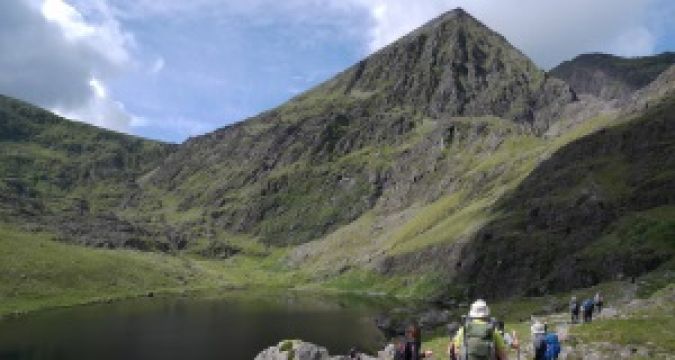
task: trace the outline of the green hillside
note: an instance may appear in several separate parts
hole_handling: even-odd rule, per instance
[[[7,274],[0,288],[3,311],[76,303],[108,296],[119,297],[154,291],[253,285],[383,293],[439,300],[486,296],[492,298],[544,295],[672,268],[674,249],[675,181],[673,170],[675,95],[675,67],[663,72],[665,62],[630,61],[637,78],[621,97],[578,97],[568,84],[545,73],[506,40],[463,11],[457,9],[434,20],[321,85],[268,112],[177,145],[162,144],[71,122],[22,102],[0,96],[0,272]],[[572,72],[586,65],[576,62],[565,65]]]
[[[64,119],[44,110],[4,96],[0,96],[0,183],[0,219],[6,222],[15,222],[26,228],[47,229],[60,233],[64,240],[105,247],[142,246],[143,233],[134,226],[118,218],[116,213],[129,199],[131,193],[138,187],[136,180],[159,164],[165,156],[173,150],[174,146],[125,135]]]

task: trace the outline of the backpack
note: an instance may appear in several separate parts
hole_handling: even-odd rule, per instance
[[[463,354],[465,360],[488,360],[493,358],[494,352],[494,324],[490,322],[486,323],[469,321],[465,324],[464,333],[464,350]]]
[[[546,341],[546,359],[556,359],[560,352],[560,343],[557,334],[553,333],[547,334],[545,339]]]
[[[421,356],[420,357],[419,350],[420,346],[417,342],[411,341],[407,341],[399,347],[396,348],[394,356],[394,360],[419,360]]]

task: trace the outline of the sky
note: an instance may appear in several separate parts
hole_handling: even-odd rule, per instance
[[[675,0],[283,0],[1,0],[0,5],[0,93],[30,102],[69,118],[125,133],[171,142],[179,142],[241,120],[276,106],[324,81],[417,27],[448,10],[461,7],[506,38],[545,70],[581,53],[604,52],[625,56],[640,56],[675,50]]]

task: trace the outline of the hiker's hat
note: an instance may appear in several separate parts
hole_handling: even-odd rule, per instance
[[[540,334],[544,334],[545,332],[545,325],[540,322],[535,322],[531,327],[531,333],[534,335]]]
[[[485,318],[489,317],[490,311],[489,313],[489,308],[484,300],[479,299],[472,304],[470,308],[469,314],[468,314],[470,318]]]

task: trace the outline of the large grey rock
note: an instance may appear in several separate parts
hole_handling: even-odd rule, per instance
[[[277,345],[269,348],[256,355],[255,360],[287,360],[291,359],[296,360],[348,360],[352,359],[365,360],[384,360],[393,359],[394,349],[392,344],[379,353],[377,358],[365,354],[359,353],[355,354],[356,358],[345,355],[341,355],[331,356],[328,352],[326,348],[299,340],[284,340]]]

